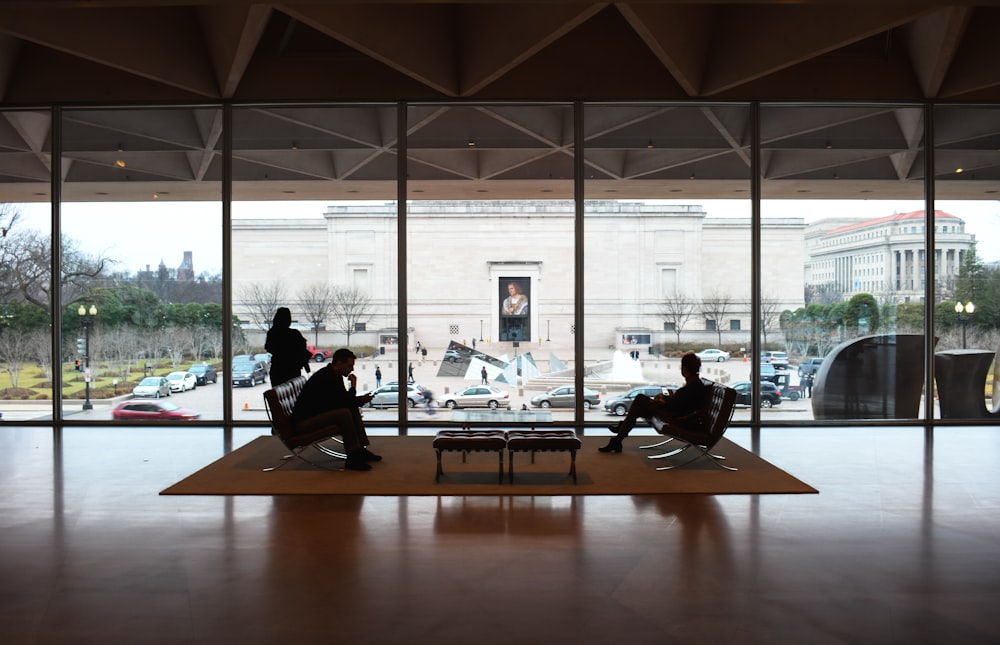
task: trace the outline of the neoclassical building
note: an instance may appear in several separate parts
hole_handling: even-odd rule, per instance
[[[425,346],[443,346],[452,340],[469,344],[474,337],[512,349],[515,342],[547,341],[571,347],[574,324],[574,209],[571,200],[502,200],[498,201],[415,201],[407,204],[408,318],[411,343],[422,341]],[[680,327],[684,340],[716,342],[716,325],[731,342],[746,342],[751,328],[750,217],[714,217],[700,205],[668,205],[630,201],[600,200],[585,202],[583,242],[588,260],[583,279],[587,347],[602,348],[677,340],[673,325],[665,322],[665,301],[678,298],[690,303],[690,314]],[[397,250],[399,224],[395,202],[332,204],[317,219],[237,219],[233,223],[234,312],[246,320],[247,306],[239,299],[245,285],[280,281],[291,298],[316,281],[357,288],[371,295],[371,317],[357,332],[361,343],[394,345],[398,318]],[[764,219],[762,233],[764,254],[783,258],[764,273],[765,293],[775,295],[779,309],[796,308],[803,304],[804,224],[801,218]],[[526,305],[517,314],[503,305],[514,292]],[[727,302],[711,316],[704,311],[705,300]],[[328,342],[343,340],[325,333]]]
[[[829,291],[846,299],[860,292],[871,293],[886,303],[923,302],[925,292],[926,253],[927,237],[924,211],[914,211],[873,219],[827,218],[810,224],[806,229],[805,238],[808,260],[805,266],[805,282],[820,291]],[[934,212],[935,258],[935,292],[945,296],[951,293],[965,254],[976,243],[975,234],[965,233],[965,221],[953,215],[939,210]]]

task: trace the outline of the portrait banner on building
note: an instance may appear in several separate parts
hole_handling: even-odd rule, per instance
[[[529,309],[531,305],[531,277],[501,277],[498,282],[499,288],[498,300],[499,304],[499,335],[502,342],[530,340],[531,336]]]

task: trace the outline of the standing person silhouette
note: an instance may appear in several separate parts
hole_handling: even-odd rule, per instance
[[[376,387],[380,387],[381,386],[382,378],[382,374],[381,370],[379,366],[376,366],[375,375],[376,383]]]
[[[291,328],[292,317],[288,307],[279,307],[274,314],[271,327],[267,332],[265,344],[265,350],[271,354],[270,382],[273,387],[301,375],[301,369],[305,368],[306,372],[310,372],[309,362],[312,354],[308,350],[306,340],[298,330]]]
[[[483,366],[481,370],[481,383],[484,384],[488,384],[488,374],[487,370],[485,366]]]

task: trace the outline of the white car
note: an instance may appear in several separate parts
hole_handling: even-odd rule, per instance
[[[137,397],[148,397],[159,398],[162,396],[170,396],[171,392],[169,381],[163,377],[150,376],[142,379],[133,389],[133,395]]]
[[[184,392],[188,390],[194,390],[197,386],[197,378],[193,373],[184,371],[177,371],[167,374],[166,379],[168,380],[171,392]]]
[[[727,360],[730,358],[730,354],[720,349],[711,348],[709,349],[704,349],[696,353],[703,363],[706,362],[722,362]]]
[[[443,397],[443,405],[448,408],[488,407],[492,409],[502,408],[511,409],[509,392],[501,390],[491,385],[474,385],[460,391],[448,394]]]

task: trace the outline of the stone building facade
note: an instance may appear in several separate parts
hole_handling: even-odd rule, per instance
[[[565,200],[535,201],[414,201],[407,203],[405,253],[408,262],[407,317],[410,343],[421,341],[424,346],[446,346],[448,342],[489,342],[494,353],[516,354],[515,341],[522,347],[572,349],[576,332],[574,315],[576,298],[574,202]],[[597,349],[676,341],[676,334],[664,322],[664,299],[678,296],[690,301],[693,311],[682,327],[682,340],[697,345],[717,345],[720,328],[723,343],[748,343],[751,326],[751,218],[713,217],[700,206],[602,200],[585,202],[582,283],[585,347]],[[330,204],[318,219],[237,219],[232,222],[235,314],[241,315],[240,292],[245,285],[280,280],[291,300],[307,286],[318,281],[357,288],[371,295],[371,316],[356,342],[391,346],[398,326],[399,226],[396,203]],[[800,218],[765,219],[762,229],[763,254],[783,259],[764,269],[762,291],[778,299],[781,309],[803,305],[804,223]],[[518,319],[503,311],[513,281],[529,302]],[[719,296],[730,302],[721,321],[707,320],[701,310],[704,299]],[[329,344],[344,340],[328,332],[320,332]]]

